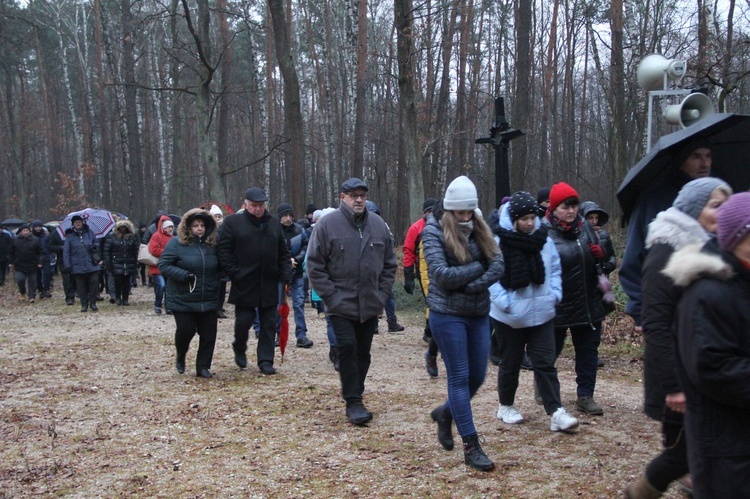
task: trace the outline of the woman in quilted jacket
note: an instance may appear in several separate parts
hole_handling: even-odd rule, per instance
[[[503,275],[503,261],[489,227],[477,213],[478,199],[476,188],[468,177],[462,176],[451,182],[442,201],[436,205],[422,233],[422,245],[429,276],[427,303],[430,309],[430,324],[433,336],[441,351],[447,374],[448,401],[431,411],[431,416],[438,425],[438,439],[445,450],[453,449],[452,426],[453,420],[463,441],[465,464],[481,471],[491,471],[495,465],[482,450],[474,424],[470,400],[484,381],[489,353],[489,312],[490,304],[488,288]]]
[[[156,258],[160,258],[163,251],[170,239],[172,238],[174,230],[174,222],[166,215],[162,215],[159,220],[157,230],[150,239],[148,244],[150,253]],[[154,312],[161,315],[166,285],[165,280],[156,264],[149,267],[149,275],[152,279],[155,295]]]

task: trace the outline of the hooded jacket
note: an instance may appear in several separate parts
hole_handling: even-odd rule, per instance
[[[611,238],[608,231],[600,228],[596,233],[599,242],[598,243],[603,249],[605,257],[599,261],[604,274],[608,275],[617,268],[617,258]],[[585,219],[587,215],[594,212],[599,213],[599,226],[601,227],[607,224],[609,220],[609,214],[595,202],[591,201],[586,201],[580,204],[580,211],[583,218]]]
[[[712,252],[710,242],[701,251],[699,246],[689,246],[673,254],[663,273],[684,290],[677,312],[676,334],[677,350],[677,370],[687,401],[685,423],[691,472],[694,479],[694,492],[696,497],[746,497],[750,485],[750,271],[733,254]],[[717,474],[717,461],[721,462],[723,473]]]
[[[37,237],[30,233],[26,238],[20,235],[12,239],[9,255],[9,262],[13,264],[15,269],[26,274],[32,273],[36,273],[39,265],[43,264],[42,247]]]
[[[65,232],[66,235],[63,250],[63,268],[68,270],[72,274],[85,274],[99,271],[101,269],[97,262],[101,261],[99,242],[88,226],[84,223],[80,231],[72,227],[68,228]]]
[[[171,238],[161,255],[158,266],[161,273],[167,280],[166,305],[167,309],[177,312],[186,312],[197,313],[218,311],[221,307],[218,258],[216,252],[216,221],[207,211],[197,208],[189,211],[183,216],[177,228],[177,236]],[[195,219],[203,220],[206,230],[203,237],[198,238],[192,234],[191,225]]]
[[[342,202],[338,209],[323,217],[316,223],[308,246],[307,271],[310,284],[323,301],[328,314],[336,315],[360,322],[364,322],[380,314],[391,293],[397,266],[390,230],[380,216],[365,209],[360,220],[356,220],[353,209]]]
[[[544,264],[545,280],[541,285],[532,284],[520,289],[505,289],[499,281],[495,283],[489,288],[491,304],[490,317],[515,329],[541,325],[553,319],[557,313],[555,307],[562,299],[562,286],[560,258],[554,243],[548,236],[547,241],[541,251],[542,260]],[[508,211],[508,202],[500,208],[499,227],[508,230],[514,230]],[[539,228],[541,222],[537,219],[535,231]],[[506,267],[510,263],[505,261]]]
[[[548,227],[548,235],[554,241],[560,257],[562,272],[562,280],[563,298],[556,308],[555,327],[567,327],[585,325],[592,326],[605,318],[605,312],[602,302],[602,295],[598,288],[598,277],[596,267],[597,262],[588,247],[589,243],[596,242],[594,232],[588,223],[584,219],[578,237],[556,230],[546,217],[541,222]]]
[[[137,259],[140,241],[133,223],[128,220],[119,220],[112,231],[105,240],[104,245],[104,259],[105,265],[109,272],[115,275],[136,275],[138,262]]]
[[[642,296],[641,306],[644,343],[644,412],[650,417],[658,421],[664,416],[665,398],[667,394],[681,392],[682,388],[677,377],[673,331],[676,310],[682,291],[671,279],[667,279],[661,272],[667,265],[670,258],[675,252],[693,244],[703,244],[709,240],[710,235],[695,219],[672,207],[659,214],[649,226],[645,244],[648,252],[643,265]],[[682,415],[668,410],[666,414],[673,422],[682,423]]]
[[[430,309],[445,314],[471,317],[486,316],[490,309],[489,287],[503,275],[504,263],[501,253],[492,261],[486,260],[473,236],[469,236],[469,249],[474,261],[462,265],[446,250],[444,233],[440,222],[445,212],[441,203],[437,203],[422,233],[422,246],[428,268],[429,280],[427,303]]]
[[[260,219],[245,211],[225,217],[221,229],[217,249],[218,258],[222,269],[233,282],[227,302],[244,307],[268,307],[278,305],[279,299],[278,283],[290,283],[292,275],[290,255],[286,240],[283,234],[279,219],[266,211]]]
[[[157,223],[158,229],[150,238],[148,243],[149,251],[155,258],[160,258],[163,251],[169,241],[174,236],[174,232],[169,236],[163,228],[163,223],[167,221],[167,220],[172,221],[170,217],[166,215],[162,215]],[[154,275],[160,275],[161,273],[157,265],[149,265],[149,276]]]

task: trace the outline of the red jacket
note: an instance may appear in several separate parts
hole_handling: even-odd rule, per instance
[[[420,238],[426,222],[423,216],[418,221],[414,222],[409,228],[403,246],[403,264],[404,268],[411,267],[417,263],[417,252]]]
[[[149,241],[149,252],[155,257],[159,258],[161,255],[166,245],[173,236],[166,233],[162,228],[162,224],[167,220],[172,220],[166,215],[162,215],[158,221],[156,233],[153,235]],[[161,274],[157,266],[149,266],[148,273],[149,271],[149,276],[154,275],[159,275]]]

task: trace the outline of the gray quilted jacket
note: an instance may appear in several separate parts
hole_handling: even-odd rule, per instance
[[[440,313],[461,316],[481,316],[488,315],[490,308],[490,301],[488,288],[502,276],[504,271],[504,261],[500,254],[491,262],[486,261],[473,237],[469,238],[470,250],[475,260],[467,264],[459,264],[453,255],[449,255],[445,247],[444,233],[439,221],[443,213],[443,209],[436,209],[429,217],[422,233],[422,244],[424,256],[427,263],[430,282],[426,299],[430,309]]]

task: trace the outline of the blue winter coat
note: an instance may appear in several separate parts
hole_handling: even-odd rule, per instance
[[[72,227],[66,230],[65,242],[63,248],[63,268],[73,274],[84,274],[93,272],[97,272],[101,269],[98,264],[101,260],[99,249],[99,243],[93,232],[90,231],[88,226],[84,224],[81,231],[77,231]]]
[[[512,290],[505,289],[500,282],[496,282],[489,288],[491,304],[490,317],[515,329],[541,325],[553,319],[556,314],[556,306],[562,299],[562,271],[559,254],[553,240],[548,237],[546,243],[543,247],[541,253],[545,271],[545,282],[540,285],[532,284],[523,288]],[[508,213],[508,202],[501,207],[500,218],[499,222],[501,227],[507,230],[513,230],[513,226]],[[541,226],[537,218],[535,231]]]

